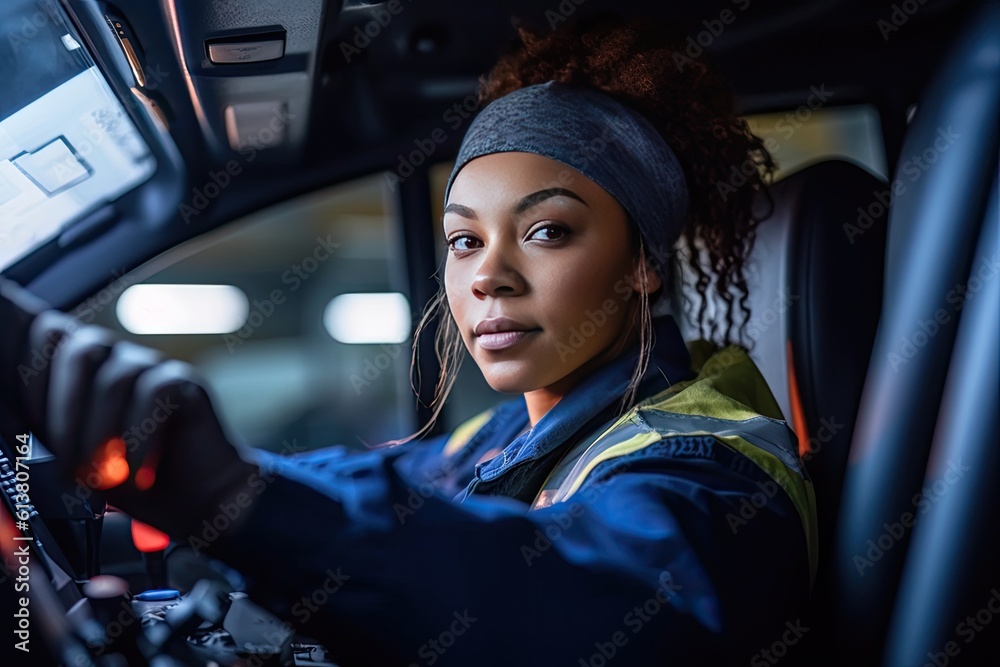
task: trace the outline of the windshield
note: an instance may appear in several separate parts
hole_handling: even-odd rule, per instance
[[[0,133],[0,270],[4,269],[104,203],[115,200],[147,179],[155,171],[155,161],[149,149],[56,3],[13,0],[0,4],[0,31],[9,37],[0,43]]]

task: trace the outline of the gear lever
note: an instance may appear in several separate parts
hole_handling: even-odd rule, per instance
[[[167,589],[167,577],[164,552],[169,543],[169,537],[161,531],[132,518],[131,529],[132,540],[137,549],[142,553],[145,566],[153,589]]]

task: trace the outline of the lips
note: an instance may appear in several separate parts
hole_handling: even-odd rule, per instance
[[[506,349],[515,345],[529,335],[540,330],[539,328],[530,326],[506,317],[484,319],[479,322],[474,329],[474,333],[480,346],[484,349],[493,351]]]
[[[509,332],[524,332],[535,329],[535,328],[506,317],[498,317],[484,319],[477,324],[474,330],[474,334],[478,336],[486,334],[493,334]]]

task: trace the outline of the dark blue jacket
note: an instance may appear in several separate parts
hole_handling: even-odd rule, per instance
[[[636,361],[632,352],[601,368],[576,387],[530,429],[523,397],[504,403],[444,437],[358,453],[335,447],[289,458],[259,452],[264,484],[247,520],[210,545],[209,552],[244,572],[251,597],[290,621],[297,632],[320,639],[343,665],[603,665],[613,657],[617,665],[749,663],[775,641],[802,636],[798,615],[808,595],[815,544],[815,504],[791,434],[756,367],[739,347],[729,347],[695,363],[670,317],[658,318],[653,358],[639,394],[644,400],[620,417],[620,402]]]

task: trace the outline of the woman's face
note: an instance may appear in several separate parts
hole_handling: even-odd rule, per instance
[[[532,153],[506,152],[475,158],[460,171],[453,184],[444,215],[444,229],[449,248],[445,271],[445,284],[449,305],[465,344],[491,386],[502,393],[525,393],[545,388],[561,396],[595,368],[618,355],[636,333],[630,324],[638,302],[633,288],[641,284],[624,208],[607,192],[579,172],[556,161]],[[658,277],[651,273],[649,292],[659,287]]]

